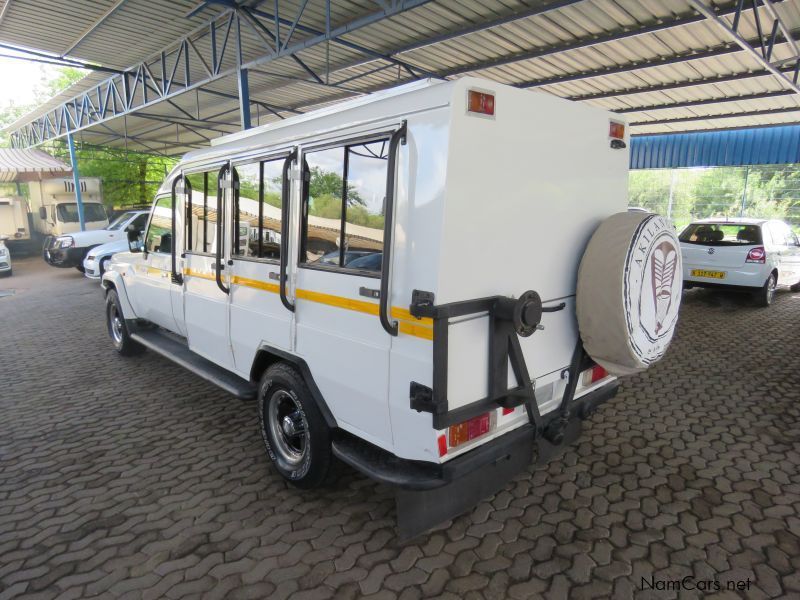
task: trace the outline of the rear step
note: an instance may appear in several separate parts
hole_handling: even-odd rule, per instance
[[[257,390],[256,386],[191,351],[185,343],[156,329],[139,329],[130,333],[130,337],[147,348],[182,366],[196,375],[240,399],[250,400],[255,398]]]

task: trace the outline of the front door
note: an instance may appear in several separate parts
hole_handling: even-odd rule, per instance
[[[177,333],[178,329],[173,310],[172,296],[180,293],[180,285],[172,282],[172,254],[174,242],[172,232],[172,196],[162,196],[157,198],[152,211],[145,236],[143,260],[135,267],[136,281],[131,288],[135,297],[134,303],[138,316],[170,331]]]
[[[184,260],[184,308],[186,336],[191,350],[217,364],[230,370],[235,370],[229,335],[230,252],[226,241],[229,237],[226,229],[230,219],[230,184],[229,169],[227,165],[221,168],[187,175],[192,195],[186,199],[190,209],[185,212],[187,249]]]
[[[242,374],[249,375],[256,352],[263,345],[288,351],[292,349],[291,328],[293,313],[281,304],[279,292],[283,191],[291,182],[284,180],[284,166],[287,160],[286,154],[280,154],[233,165],[234,177],[240,187],[234,192],[232,253],[230,307],[230,337],[236,370]]]
[[[319,388],[341,423],[367,440],[384,441],[391,438],[388,405],[389,358],[392,337],[381,327],[377,295],[380,285],[381,260],[383,249],[383,210],[386,187],[388,138],[380,137],[366,143],[362,140],[324,148],[306,148],[303,153],[309,181],[305,187],[301,213],[300,257],[295,287],[296,352],[308,362]]]

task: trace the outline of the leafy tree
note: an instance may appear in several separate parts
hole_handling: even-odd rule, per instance
[[[321,197],[327,195],[335,196],[341,198],[343,183],[343,178],[337,173],[330,171],[324,171],[318,167],[312,167],[310,171],[309,194],[311,198]],[[366,203],[352,184],[348,184],[348,205],[360,205],[364,206]]]

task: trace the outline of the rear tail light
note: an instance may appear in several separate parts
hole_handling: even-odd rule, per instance
[[[450,448],[454,448],[481,436],[487,433],[493,429],[495,425],[494,411],[472,418],[472,419],[449,427],[448,434]]]
[[[598,365],[596,365],[590,369],[586,370],[583,374],[583,382],[584,386],[588,386],[593,384],[607,377],[608,373],[604,368]]]
[[[760,246],[751,249],[748,253],[746,260],[747,263],[759,263],[764,264],[766,256],[765,248]]]
[[[491,94],[474,90],[469,90],[468,95],[468,112],[493,116],[495,115],[495,98],[493,94]]]

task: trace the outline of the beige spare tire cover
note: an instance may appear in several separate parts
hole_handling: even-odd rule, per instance
[[[578,276],[576,306],[579,328],[585,349],[592,359],[612,374],[625,375],[641,371],[663,357],[671,341],[677,320],[682,292],[682,266],[679,242],[671,222],[660,215],[636,212],[614,214],[601,224],[592,237],[581,261]]]

